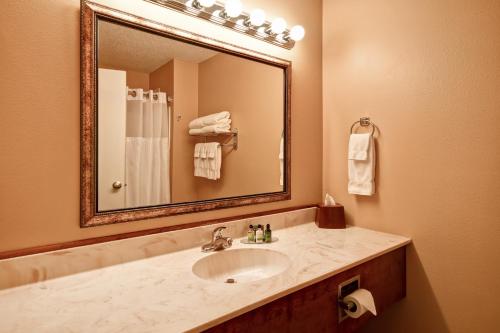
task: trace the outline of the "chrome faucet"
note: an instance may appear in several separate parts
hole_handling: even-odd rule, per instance
[[[204,252],[217,251],[221,250],[226,249],[232,246],[232,238],[228,237],[223,237],[222,235],[222,231],[227,227],[223,226],[217,228],[213,230],[212,238],[211,242],[202,246],[202,251]]]

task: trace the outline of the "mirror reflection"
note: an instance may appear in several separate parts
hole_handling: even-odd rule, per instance
[[[284,160],[285,76],[283,68],[176,40],[123,25],[98,20],[97,85],[97,211],[106,211],[192,202],[284,191]]]

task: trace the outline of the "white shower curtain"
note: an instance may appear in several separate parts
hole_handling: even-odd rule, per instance
[[[147,93],[140,89],[129,89],[132,95],[128,94],[127,101],[126,134],[126,202],[127,208],[166,204],[171,202],[170,185],[170,145],[169,138],[170,120],[166,94],[151,91]]]

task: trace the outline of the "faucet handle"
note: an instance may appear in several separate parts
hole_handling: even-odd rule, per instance
[[[227,236],[226,241],[223,245],[223,248],[226,249],[231,247],[233,242],[232,238],[228,237]]]
[[[213,233],[214,239],[217,238],[223,237],[222,236],[222,231],[226,229],[228,227],[222,226],[220,227],[218,227],[213,230]]]

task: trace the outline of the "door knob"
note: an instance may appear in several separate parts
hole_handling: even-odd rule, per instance
[[[112,185],[113,188],[116,189],[120,189],[122,187],[122,183],[119,181],[115,181]]]

